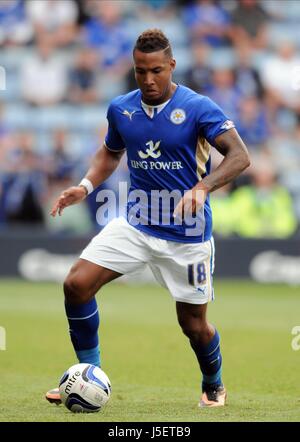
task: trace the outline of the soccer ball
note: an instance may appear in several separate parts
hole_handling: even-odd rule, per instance
[[[59,389],[62,402],[71,412],[84,412],[88,413],[93,412],[97,412],[101,410],[109,400],[111,392],[111,386],[110,381],[106,374],[100,368],[90,364],[85,363],[82,363],[71,366],[63,375],[59,384]]]

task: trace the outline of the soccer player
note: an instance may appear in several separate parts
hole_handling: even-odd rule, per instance
[[[131,183],[127,207],[127,217],[118,217],[109,222],[100,233],[93,238],[72,268],[64,283],[65,304],[66,314],[69,322],[71,339],[79,362],[89,363],[100,366],[100,356],[98,340],[99,315],[95,295],[103,285],[127,273],[138,270],[148,264],[157,280],[168,289],[176,304],[178,321],[196,356],[202,373],[202,394],[199,405],[205,407],[224,406],[226,397],[226,391],[221,378],[222,359],[220,349],[220,338],[217,329],[206,320],[207,305],[214,297],[212,278],[214,266],[214,244],[212,234],[212,219],[208,194],[236,178],[250,164],[247,150],[233,124],[217,105],[208,98],[172,81],[172,75],[176,64],[169,41],[162,31],[155,29],[145,30],[138,38],[133,51],[135,73],[138,89],[113,99],[108,109],[107,116],[109,125],[104,145],[98,150],[86,175],[80,184],[64,191],[52,207],[52,216],[60,215],[65,208],[82,200],[109,177],[117,167],[124,152],[127,152]],[[210,151],[212,145],[225,157],[220,165],[210,174]],[[47,392],[46,398],[51,402],[60,403],[58,388]],[[133,196],[142,194],[137,205]]]

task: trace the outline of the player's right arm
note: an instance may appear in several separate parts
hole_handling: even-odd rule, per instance
[[[99,148],[92,160],[91,165],[85,177],[85,179],[89,180],[94,189],[104,182],[114,171],[118,165],[125,150],[117,151],[110,151],[105,144],[100,148]],[[57,213],[61,215],[63,210],[67,207],[78,203],[85,199],[88,194],[88,190],[84,185],[80,184],[79,185],[70,187],[62,192],[55,202],[51,211],[51,215],[55,217]]]

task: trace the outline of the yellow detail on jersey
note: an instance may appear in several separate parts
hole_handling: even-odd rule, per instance
[[[208,160],[210,153],[211,146],[210,145],[205,138],[199,136],[196,149],[197,176],[200,182],[202,179],[201,175],[203,175],[206,171],[206,164]]]

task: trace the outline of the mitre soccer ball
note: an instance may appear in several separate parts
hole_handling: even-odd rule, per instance
[[[71,366],[63,375],[59,384],[59,389],[62,402],[71,412],[97,412],[101,410],[109,400],[111,392],[111,386],[110,381],[106,374],[100,368],[90,364],[85,363],[82,363]]]

